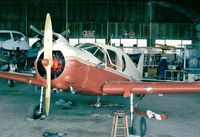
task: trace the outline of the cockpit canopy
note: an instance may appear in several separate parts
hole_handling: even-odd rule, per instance
[[[104,52],[102,48],[95,44],[89,43],[85,43],[81,45],[79,44],[78,46],[79,48],[84,50],[92,54],[98,59],[103,62],[105,62],[104,57]]]
[[[125,69],[125,60],[123,55],[120,55],[115,52],[117,51],[112,50],[109,48],[104,47],[94,43],[86,43],[82,44],[78,44],[74,46],[77,47],[83,50],[88,52],[94,56],[103,63],[107,64],[105,65],[107,66],[114,69],[121,69],[123,72]]]

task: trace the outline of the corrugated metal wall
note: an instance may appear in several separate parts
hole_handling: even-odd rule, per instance
[[[95,30],[96,34],[96,37],[100,37],[105,38],[107,35],[107,21],[108,23],[108,36],[118,37],[122,37],[125,29],[130,32],[134,32],[137,38],[148,38],[150,30],[150,19],[152,24],[152,38],[160,38],[183,39],[190,39],[196,37],[195,27],[188,18],[181,14],[173,10],[156,5],[152,5],[151,20],[149,8],[147,2],[138,0],[132,1],[124,0],[126,1],[104,0],[68,0],[68,11],[69,15],[68,17],[70,30],[71,32],[70,37],[81,37],[82,31],[85,30]],[[26,33],[26,29],[29,35],[33,34],[28,27],[32,24],[39,28],[39,29],[43,29],[45,16],[48,11],[52,17],[54,31],[61,32],[65,30],[66,24],[66,0],[0,0],[0,29],[6,29],[17,30]],[[27,10],[25,9],[27,4]]]

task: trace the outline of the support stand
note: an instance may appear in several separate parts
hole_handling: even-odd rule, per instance
[[[118,111],[114,113],[113,124],[111,135],[111,137],[119,137],[117,136],[129,137],[128,122],[128,117],[126,112],[122,111]],[[121,118],[121,123],[120,121]]]

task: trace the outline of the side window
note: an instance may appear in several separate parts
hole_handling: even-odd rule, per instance
[[[86,43],[82,45],[81,44],[80,48],[85,50],[91,53],[92,54],[101,61],[104,62],[105,62],[104,59],[104,53],[101,47],[98,46],[94,44]]]
[[[23,35],[22,35],[18,33],[13,33],[13,37],[15,41],[18,40],[22,40],[23,37],[24,39]]]
[[[111,64],[117,65],[118,58],[116,53],[115,52],[108,49],[107,51],[110,58],[110,61],[113,63]]]
[[[108,53],[107,59],[107,63],[108,67],[115,69],[117,69],[118,63],[119,62],[117,54],[115,52],[108,49],[107,51]]]
[[[126,62],[124,56],[122,54],[122,70],[123,72],[126,68]]]
[[[5,41],[11,39],[10,33],[0,33],[0,41]]]
[[[104,58],[104,54],[101,48],[99,47],[94,54],[94,56],[104,63],[105,62]]]
[[[82,45],[81,44],[80,48],[89,52],[92,54],[94,54],[97,49],[96,45],[95,47],[94,44],[86,43]]]

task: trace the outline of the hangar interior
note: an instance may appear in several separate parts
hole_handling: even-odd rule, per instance
[[[29,28],[30,24],[36,26],[39,30],[43,30],[44,24],[44,20],[46,13],[50,13],[53,24],[53,28],[55,32],[61,33],[67,30],[69,32],[66,37],[71,45],[75,45],[79,43],[92,42],[107,44],[114,46],[123,46],[126,53],[130,55],[133,60],[137,62],[138,58],[137,54],[143,52],[145,53],[144,67],[144,77],[151,78],[181,80],[187,81],[189,73],[189,81],[194,81],[193,76],[198,77],[199,61],[199,13],[198,4],[191,3],[190,1],[145,1],[147,0],[139,1],[138,0],[132,1],[123,1],[105,0],[101,1],[73,0],[75,1],[68,0],[52,1],[54,0],[42,1],[36,0],[32,1],[24,0],[25,1],[17,0],[16,1],[8,0],[0,3],[2,4],[0,20],[1,18],[0,29],[3,30],[15,30],[23,33],[28,39],[37,35]],[[167,57],[168,69],[167,74],[159,74],[159,65],[162,57]],[[185,57],[183,51],[185,51],[186,55]],[[166,66],[160,66],[164,68]]]
[[[47,13],[51,15],[53,31],[64,35],[64,36],[71,46],[76,46],[82,43],[96,43],[109,45],[123,50],[131,59],[135,64],[139,63],[140,56],[144,53],[143,68],[143,79],[152,80],[183,82],[200,82],[200,4],[189,0],[179,0],[175,1],[171,0],[102,0],[24,0],[1,0],[0,5],[0,64],[0,69],[4,71],[32,72],[35,76],[34,63],[38,52],[43,46],[43,36],[45,18]],[[93,136],[97,137],[110,136],[112,125],[112,120],[111,113],[119,108],[112,108],[104,110],[96,110],[99,115],[91,114],[90,108],[86,105],[80,103],[94,102],[96,98],[86,96],[87,101],[80,94],[77,98],[73,95],[68,95],[67,100],[70,96],[72,99],[81,101],[78,105],[78,112],[73,108],[70,112],[71,107],[68,106],[63,108],[53,107],[53,113],[59,116],[46,119],[52,121],[51,123],[41,121],[37,122],[33,121],[34,126],[24,120],[18,120],[22,123],[16,130],[12,129],[10,133],[5,133],[9,129],[9,125],[4,126],[0,124],[0,132],[4,132],[6,136],[28,136],[28,131],[33,136],[40,136],[45,129],[54,132],[64,132],[65,128],[69,128],[68,133],[71,137],[78,137],[81,133],[83,137]],[[175,125],[165,130],[164,123],[158,123],[147,120],[148,123],[152,123],[147,131],[147,137],[165,137],[200,136],[200,132],[196,129],[186,132],[181,132],[186,129],[200,128],[199,122],[199,118],[195,121],[194,117],[199,116],[200,112],[195,112],[199,107],[198,95],[194,94],[188,96],[170,95],[165,99],[159,98],[157,101],[155,95],[143,100],[142,104],[149,104],[141,108],[146,109],[153,106],[154,110],[166,109],[170,107],[165,105],[155,108],[154,104],[166,101],[172,106],[178,102],[183,102],[185,107],[170,108],[171,110],[180,108],[180,112],[167,123],[167,126]],[[8,102],[5,98],[15,99],[14,102],[7,104],[1,108],[2,112],[0,116],[6,115],[6,112],[15,113],[16,103],[11,108],[8,104],[12,105],[15,101],[18,102],[25,97],[28,104],[41,94],[36,91],[36,95],[32,95],[33,89],[23,84],[22,85],[14,81],[7,81],[10,87],[16,86],[14,90],[2,86],[2,90],[4,90],[0,96],[0,104],[4,104]],[[181,111],[193,116],[192,121],[186,121],[184,126],[170,133],[171,129],[182,126],[185,123],[178,122],[174,124],[176,120],[182,121],[178,116],[182,114]],[[7,40],[12,39],[15,41],[22,38],[26,42],[18,47],[12,43],[4,44]],[[75,129],[84,120],[90,121],[85,123],[86,127],[81,127],[80,134]],[[127,99],[117,97],[114,101],[123,103],[129,105]],[[29,106],[22,103],[21,111],[16,117],[18,118],[25,113],[22,109]],[[71,122],[76,123],[71,127],[62,123],[62,119]],[[25,89],[28,89],[33,98],[22,95]],[[195,104],[192,110],[187,112],[186,107],[190,108],[193,105],[185,103],[185,100]],[[23,131],[23,134],[16,132],[25,126],[27,126],[27,132]],[[62,128],[54,128],[53,123],[61,124]],[[54,103],[64,94],[60,95],[55,95]],[[65,119],[61,114],[66,112],[70,116]],[[163,126],[160,131],[153,131],[161,125]],[[0,118],[0,123],[6,123],[6,119]],[[20,100],[12,96],[13,94],[20,96]],[[34,26],[39,30],[39,34],[34,31]],[[110,99],[105,98],[104,101],[110,102]],[[17,63],[17,67],[9,66]],[[0,83],[5,84],[5,80],[1,80]],[[99,128],[87,126],[91,124]],[[101,127],[108,126],[108,130]],[[16,124],[13,117],[12,123]],[[61,136],[68,136],[66,133]],[[31,30],[30,25],[34,25]],[[8,112],[8,108],[13,110]],[[77,118],[83,115],[83,118]],[[100,121],[100,125],[96,124]],[[49,123],[49,127],[45,128]],[[9,47],[4,49],[4,46]],[[16,89],[21,92],[16,92]],[[173,114],[173,111],[168,112]],[[89,120],[87,115],[90,115]],[[190,128],[189,124],[193,125]],[[92,131],[88,130],[90,127]]]

